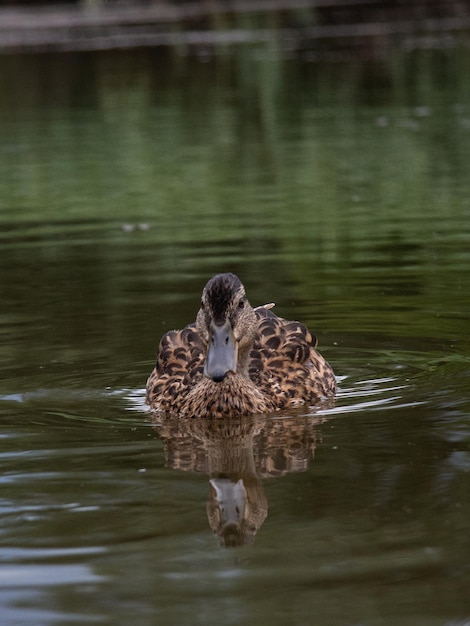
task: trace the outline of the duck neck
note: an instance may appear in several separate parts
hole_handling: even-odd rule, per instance
[[[252,342],[246,342],[244,343],[240,342],[238,353],[237,372],[242,377],[249,379],[249,370],[250,354],[252,346]]]

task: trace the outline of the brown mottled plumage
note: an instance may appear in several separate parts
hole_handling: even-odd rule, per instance
[[[147,403],[157,411],[185,417],[197,416],[220,417],[271,412],[280,409],[315,403],[335,393],[336,385],[332,368],[316,350],[316,339],[303,324],[278,317],[270,311],[271,305],[252,308],[246,297],[244,287],[236,275],[228,273],[213,276],[205,286],[196,322],[179,331],[171,331],[165,334],[160,343],[156,365],[147,382]]]

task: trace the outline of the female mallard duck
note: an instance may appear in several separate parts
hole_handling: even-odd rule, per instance
[[[332,368],[315,349],[316,339],[303,324],[278,317],[269,310],[273,304],[252,308],[246,297],[244,288],[238,277],[230,273],[216,275],[210,279],[203,290],[201,304],[195,322],[178,331],[170,331],[162,337],[159,347],[156,366],[147,381],[147,403],[155,410],[184,417],[223,417],[265,413],[281,409],[315,403],[335,393],[336,385]]]

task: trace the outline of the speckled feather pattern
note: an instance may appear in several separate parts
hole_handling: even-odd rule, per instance
[[[191,324],[180,331],[171,331],[164,335],[160,343],[156,365],[147,382],[147,402],[154,410],[184,417],[198,416],[219,417],[273,412],[280,409],[314,404],[334,394],[336,389],[335,377],[332,368],[316,350],[316,339],[303,324],[278,317],[267,308],[259,307],[255,310],[257,327],[249,361],[249,378],[231,372],[219,383],[203,376],[204,363],[206,348],[195,324]]]

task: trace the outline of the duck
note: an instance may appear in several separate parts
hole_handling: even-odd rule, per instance
[[[146,402],[153,411],[173,416],[223,418],[272,413],[280,410],[317,404],[336,394],[336,379],[332,367],[317,350],[317,339],[302,322],[288,320],[278,316],[272,311],[273,303],[252,307],[247,298],[244,286],[238,276],[230,272],[213,275],[204,287],[195,321],[181,330],[171,330],[162,337],[158,348],[156,364],[146,383]]]

